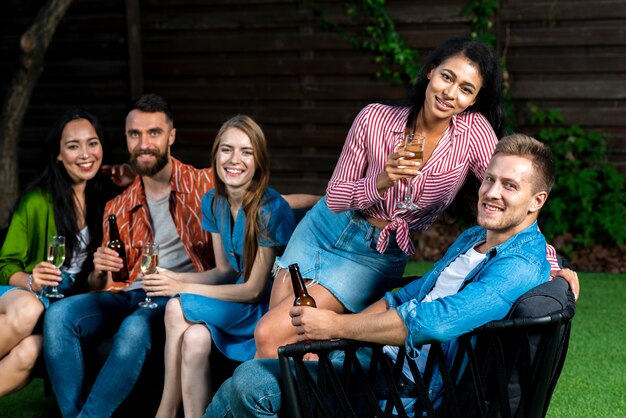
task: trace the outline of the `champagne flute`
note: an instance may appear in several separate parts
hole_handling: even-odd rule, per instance
[[[417,135],[410,133],[406,133],[404,137],[403,149],[414,154],[414,157],[401,157],[400,160],[413,161],[423,161],[423,150],[425,137],[422,135]],[[409,210],[415,210],[419,209],[419,206],[413,202],[412,179],[406,179],[407,189],[402,200],[396,202],[396,207],[400,209]]]
[[[157,272],[158,261],[159,253],[159,245],[155,243],[145,243],[142,247],[142,256],[140,268],[143,275],[152,274]],[[156,303],[152,301],[150,297],[146,295],[145,300],[137,304],[141,307],[146,308],[153,309],[157,307]]]
[[[47,261],[52,264],[57,268],[60,268],[63,264],[65,260],[65,236],[49,236],[49,243],[47,253]],[[59,299],[64,298],[64,294],[59,292],[57,286],[48,286],[46,291],[43,296],[54,299]]]

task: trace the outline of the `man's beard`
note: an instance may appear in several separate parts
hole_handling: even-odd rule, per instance
[[[152,150],[140,150],[135,152],[131,154],[131,157],[129,162],[131,166],[136,173],[141,176],[152,176],[156,174],[164,168],[167,164],[169,160],[169,150],[166,149],[163,154],[159,154],[158,151]],[[153,165],[149,166],[143,166],[138,163],[137,158],[141,155],[152,155],[156,157],[156,161]]]

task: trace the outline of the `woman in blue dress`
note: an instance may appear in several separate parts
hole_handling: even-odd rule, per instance
[[[164,270],[144,278],[144,284],[149,296],[180,295],[167,303],[165,318],[166,332],[164,389],[157,417],[175,417],[182,400],[185,417],[201,417],[212,395],[209,358],[212,348],[216,348],[228,358],[238,361],[253,359],[256,350],[253,336],[255,325],[268,308],[271,271],[275,258],[287,244],[295,225],[292,209],[279,193],[269,187],[269,163],[266,141],[261,129],[249,116],[237,115],[223,124],[218,133],[212,148],[212,166],[216,188],[205,195],[202,202],[202,227],[211,232],[216,264],[215,268],[201,273],[176,273]]]

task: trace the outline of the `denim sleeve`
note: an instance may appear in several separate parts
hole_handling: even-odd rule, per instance
[[[419,295],[428,275],[432,274],[432,270],[425,275],[413,281],[396,292],[387,292],[384,297],[388,304],[390,309],[395,308],[409,301],[417,299],[421,299]]]
[[[499,257],[486,265],[476,278],[458,293],[429,302],[421,303],[414,299],[397,307],[398,313],[409,331],[406,341],[407,354],[414,357],[418,354],[416,347],[428,342],[439,341],[448,341],[472,330],[492,320],[501,319],[506,315],[517,298],[530,289],[548,280],[550,268],[544,254],[541,258],[520,254],[513,254]]]

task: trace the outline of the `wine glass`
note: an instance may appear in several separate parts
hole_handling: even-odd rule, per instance
[[[65,260],[65,236],[50,236],[47,253],[47,261],[52,264],[57,268],[60,268],[63,264]],[[59,299],[64,298],[64,294],[59,292],[57,286],[48,286],[46,292],[44,292],[43,296],[54,299]]]
[[[423,161],[424,136],[419,134],[417,135],[411,133],[407,133],[404,135],[403,150],[411,152],[415,155],[412,157],[401,157],[400,160],[415,161]],[[403,198],[403,199],[396,202],[396,207],[405,210],[415,210],[419,209],[419,206],[413,202],[412,183],[412,179],[406,179],[407,189]]]
[[[152,274],[157,272],[158,261],[159,253],[159,245],[155,243],[145,243],[142,247],[142,256],[140,268],[143,275]],[[157,307],[156,303],[152,301],[150,297],[146,295],[145,300],[137,304],[141,307],[146,308],[153,309]]]

